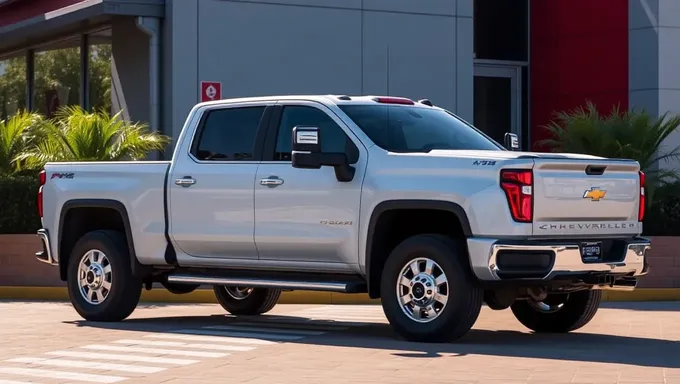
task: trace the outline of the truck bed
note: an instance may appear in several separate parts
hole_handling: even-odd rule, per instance
[[[170,165],[170,161],[132,161],[128,162],[91,162],[49,163],[45,166],[46,182],[43,188],[43,197],[45,206],[55,208],[44,210],[43,225],[49,228],[60,228],[61,212],[65,203],[86,205],[89,199],[108,199],[122,203],[127,214],[131,231],[135,234],[134,244],[139,260],[142,264],[163,259],[162,255],[166,245],[164,234],[165,230],[165,176]]]

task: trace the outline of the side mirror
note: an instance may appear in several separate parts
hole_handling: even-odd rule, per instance
[[[292,147],[293,153],[298,152],[306,152],[317,153],[321,152],[320,132],[318,127],[309,127],[297,126],[293,128],[293,143]]]
[[[321,150],[321,135],[318,127],[300,126],[295,126],[292,131],[292,165],[294,168],[309,169],[319,169],[323,166],[334,166],[337,180],[343,182],[348,182],[353,179],[355,172],[355,168],[350,165],[348,157],[346,153],[323,153]]]
[[[517,135],[513,133],[505,133],[504,140],[504,144],[505,148],[511,151],[516,151],[520,150],[519,140]]]

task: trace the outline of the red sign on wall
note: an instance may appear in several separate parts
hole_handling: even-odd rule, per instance
[[[200,89],[201,91],[201,102],[204,102],[216,100],[220,100],[222,97],[222,86],[221,82],[214,82],[202,81]]]

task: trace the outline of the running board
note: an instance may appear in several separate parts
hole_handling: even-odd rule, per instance
[[[351,293],[363,293],[367,292],[365,282],[355,279],[350,280],[342,279],[325,281],[313,279],[287,278],[287,276],[267,277],[241,277],[209,276],[187,273],[168,274],[167,279],[167,283],[180,284],[221,285],[260,288],[276,288],[292,290],[328,291],[332,292]]]

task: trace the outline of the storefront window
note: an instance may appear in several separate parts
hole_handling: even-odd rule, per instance
[[[25,55],[22,55],[4,60],[0,60],[0,120],[3,120],[20,110],[26,108],[26,62]]]
[[[66,105],[80,105],[80,50],[77,39],[64,47],[36,51],[34,60],[35,70],[35,87],[33,95],[34,105],[34,110],[48,117],[53,117],[59,108]]]
[[[89,46],[89,69],[88,73],[89,81],[89,109],[92,111],[105,111],[111,114],[111,89],[112,85],[111,70],[112,44],[111,46],[111,29],[95,33],[88,36]]]
[[[528,61],[528,0],[474,0],[474,47],[476,59],[518,61]]]

